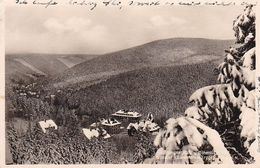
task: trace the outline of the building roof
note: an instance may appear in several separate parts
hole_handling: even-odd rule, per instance
[[[120,110],[111,115],[114,116],[126,117],[133,118],[138,118],[142,116],[140,113],[132,111],[122,110]]]

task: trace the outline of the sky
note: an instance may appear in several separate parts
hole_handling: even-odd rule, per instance
[[[232,29],[232,22],[243,10],[242,6],[214,7],[207,6],[187,7],[173,6],[175,7],[157,7],[153,8],[135,7],[137,8],[130,7],[122,10],[107,8],[97,8],[92,11],[86,8],[75,7],[63,8],[56,7],[42,8],[24,7],[10,6],[6,8],[5,29],[5,35],[6,53],[36,53],[85,54],[101,54],[111,52],[128,48],[150,42],[156,40],[179,37],[205,38],[212,39],[234,39],[234,33]]]

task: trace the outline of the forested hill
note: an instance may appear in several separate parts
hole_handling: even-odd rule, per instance
[[[81,63],[61,73],[54,76],[49,82],[51,87],[65,87],[69,85],[78,83],[82,82],[97,81],[104,80],[114,75],[146,67],[157,67],[172,66],[190,64],[194,64],[203,63],[214,60],[215,62],[219,63],[223,57],[225,48],[235,42],[232,40],[214,40],[195,38],[174,38],[172,39],[168,39],[155,41],[139,46],[111,53],[96,57],[92,59]]]

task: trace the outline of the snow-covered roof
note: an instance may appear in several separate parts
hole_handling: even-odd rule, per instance
[[[115,116],[130,117],[141,117],[142,115],[140,113],[132,111],[120,110],[111,115]]]
[[[141,120],[141,121],[134,123],[130,123],[127,128],[127,129],[131,129],[131,127],[133,127],[137,130],[143,131],[144,132],[148,131],[151,132],[158,131],[160,128],[160,126],[156,123],[154,121],[146,120]]]
[[[52,128],[57,129],[58,127],[52,119],[48,119],[50,120],[40,121],[38,122],[40,126],[44,133],[46,133],[46,129],[48,128]]]
[[[119,125],[122,123],[117,120],[113,118],[109,118],[107,119],[103,119],[101,122],[102,125],[109,126],[114,126]]]
[[[92,127],[96,127],[100,125],[100,122],[96,122],[94,123],[93,123],[89,126]]]
[[[82,130],[84,135],[90,140],[91,139],[95,137],[99,137],[99,134],[98,130],[94,129],[90,130],[92,129],[83,128]]]
[[[107,133],[107,131],[105,129],[101,128],[97,128],[93,129],[83,128],[82,130],[84,135],[90,140],[95,137],[97,137],[95,138],[101,137],[105,139],[112,137]],[[102,134],[99,133],[102,132]]]
[[[148,129],[150,132],[157,131],[161,128],[160,127],[157,123],[151,123],[148,127]]]

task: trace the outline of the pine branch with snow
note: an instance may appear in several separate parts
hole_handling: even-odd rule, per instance
[[[155,155],[150,162],[153,163],[184,163],[188,164],[197,163],[252,163],[254,155],[250,147],[255,141],[255,127],[256,123],[255,98],[255,57],[255,16],[252,4],[245,8],[244,12],[235,19],[233,23],[233,30],[235,31],[236,43],[240,44],[238,48],[231,47],[225,51],[226,55],[223,62],[218,66],[217,70],[219,74],[218,78],[219,84],[204,87],[197,90],[190,96],[189,101],[194,105],[185,110],[185,117],[180,117],[176,119],[170,118],[167,122],[163,130],[161,130],[154,140],[154,144],[158,149]],[[211,160],[204,155],[211,152]]]

